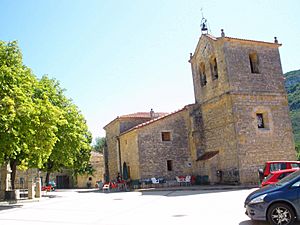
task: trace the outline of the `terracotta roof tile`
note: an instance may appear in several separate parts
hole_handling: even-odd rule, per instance
[[[151,118],[150,112],[138,112],[134,113],[125,115],[119,116],[119,118]],[[158,117],[163,116],[169,114],[165,112],[160,112],[156,113],[155,111],[154,116],[154,117]]]
[[[153,123],[159,120],[161,120],[172,115],[173,115],[186,109],[191,105],[193,105],[194,104],[190,104],[190,105],[188,105],[184,107],[183,108],[171,113],[166,114],[156,118],[143,123],[139,124],[132,128],[126,131],[121,134],[122,135],[136,129],[138,129]]]
[[[111,124],[116,121],[120,119],[130,119],[128,118],[137,119],[151,119],[151,115],[150,112],[138,112],[134,113],[125,115],[119,116],[110,122],[106,125],[105,124],[104,129]],[[166,115],[169,113],[163,112],[154,112],[154,118]]]

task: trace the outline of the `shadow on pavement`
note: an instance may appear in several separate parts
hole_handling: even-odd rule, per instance
[[[46,195],[42,195],[42,197],[51,198],[61,198],[62,196],[55,195],[47,194]]]
[[[238,191],[241,189],[235,189],[225,190],[219,189],[217,190],[151,190],[139,191],[143,194],[141,195],[159,195],[169,197],[186,196],[190,195],[209,194],[227,192]]]
[[[240,225],[269,225],[269,223],[265,221],[255,221],[248,219],[250,220],[243,221],[238,224]]]
[[[96,189],[81,189],[83,190],[78,190],[75,192],[80,193],[97,193],[102,192],[102,190]]]
[[[269,223],[265,221],[255,221],[248,219],[250,220],[243,221],[238,224],[240,225],[269,225]],[[300,225],[300,222],[295,222],[294,225]]]
[[[17,208],[21,208],[23,206],[21,205],[7,205],[3,206],[0,206],[0,211],[5,210]]]

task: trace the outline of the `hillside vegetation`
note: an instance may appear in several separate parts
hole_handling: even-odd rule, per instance
[[[296,147],[298,151],[299,154],[300,150],[300,70],[294,70],[296,71],[291,71],[285,74],[284,73],[285,79],[285,85],[288,95],[288,100],[290,109],[290,113],[292,122],[293,129],[295,140]]]

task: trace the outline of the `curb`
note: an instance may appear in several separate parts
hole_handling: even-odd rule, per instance
[[[24,203],[39,202],[42,200],[40,199],[19,199],[21,200],[7,201],[0,201],[0,206],[5,206],[18,205]]]
[[[256,185],[238,186],[223,186],[210,185],[206,186],[197,186],[175,187],[151,188],[137,189],[133,191],[141,192],[160,191],[213,191],[232,190],[240,190],[247,189],[258,188],[258,186]]]

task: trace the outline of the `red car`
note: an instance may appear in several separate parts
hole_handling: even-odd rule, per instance
[[[42,188],[42,191],[55,191],[56,187],[56,183],[53,181],[49,181],[48,185],[46,186],[42,186],[41,190]]]
[[[265,164],[264,169],[260,169],[258,170],[260,179],[261,183],[265,177],[266,178],[271,172],[288,169],[299,168],[300,168],[300,161],[267,161]]]
[[[262,182],[261,185],[262,187],[267,185],[276,183],[283,178],[292,173],[298,170],[300,168],[294,168],[292,169],[287,169],[275,171],[271,172]]]

